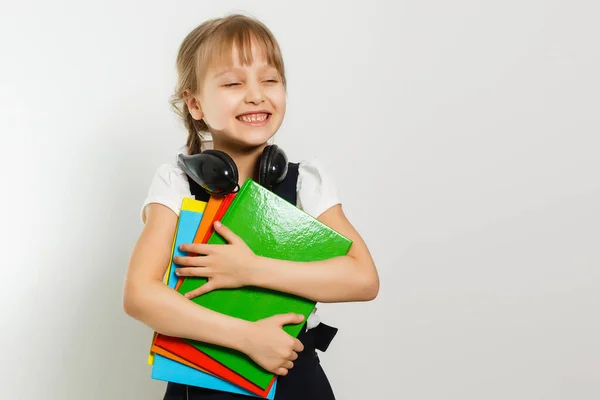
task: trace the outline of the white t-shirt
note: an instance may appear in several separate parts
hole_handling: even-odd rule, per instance
[[[334,205],[341,203],[338,194],[337,187],[332,176],[317,160],[304,160],[299,162],[297,188],[297,206],[315,218]],[[145,223],[145,207],[151,203],[158,203],[168,206],[178,217],[183,197],[194,198],[190,191],[189,184],[185,172],[175,164],[164,164],[158,167],[151,184],[146,198],[141,207],[141,218]],[[313,311],[307,321],[307,330],[316,327],[320,322],[318,315]]]

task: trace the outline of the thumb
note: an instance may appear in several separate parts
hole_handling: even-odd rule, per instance
[[[223,237],[228,243],[232,244],[237,242],[240,240],[238,236],[232,231],[227,227],[224,225],[219,221],[215,221],[214,223],[214,227],[215,231]]]
[[[304,318],[304,316],[299,314],[293,313],[289,313],[285,314],[282,314],[276,315],[270,318],[276,323],[276,324],[282,326],[290,324],[297,324],[302,322]]]

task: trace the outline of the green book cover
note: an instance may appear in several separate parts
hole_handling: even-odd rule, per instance
[[[340,234],[284,199],[268,190],[249,178],[242,186],[221,220],[224,225],[228,227],[245,242],[256,255],[277,259],[303,262],[316,261],[346,255],[352,244],[351,240]],[[288,334],[297,337],[315,306],[314,301],[285,293],[257,287],[244,287],[232,289],[217,289],[191,300],[202,306],[227,315],[251,321],[255,321],[278,314],[292,312],[304,315],[304,322],[297,325],[288,325],[283,328]],[[186,339],[190,344],[262,388],[266,388],[274,376],[254,362],[249,356],[235,350],[207,343]],[[186,277],[178,291],[183,294],[195,289],[207,282],[207,278]],[[225,239],[215,232],[208,241],[209,244],[226,244]]]

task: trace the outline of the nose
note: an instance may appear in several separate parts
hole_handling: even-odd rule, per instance
[[[246,91],[245,100],[247,103],[258,104],[262,103],[264,100],[264,96],[263,89],[259,82],[249,82],[246,87]]]

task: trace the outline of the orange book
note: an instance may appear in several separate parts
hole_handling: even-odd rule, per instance
[[[207,204],[202,217],[198,230],[194,239],[193,243],[206,243],[209,237],[208,232],[212,233],[213,227],[213,223],[223,203],[224,198],[220,197],[215,197],[211,196]],[[180,277],[177,282],[175,289],[178,290],[182,283],[184,278]]]

